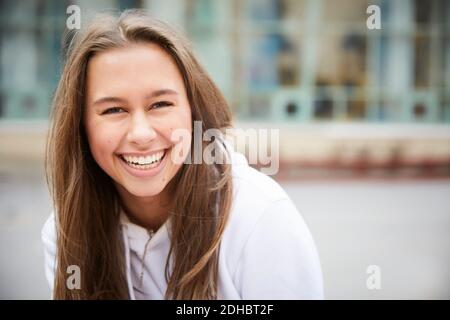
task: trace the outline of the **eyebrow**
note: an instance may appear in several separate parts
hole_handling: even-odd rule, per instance
[[[179,93],[174,90],[170,89],[159,89],[161,90],[156,90],[154,91],[150,94],[145,96],[146,100],[147,99],[158,97],[164,95],[179,95],[177,94]],[[98,99],[92,103],[95,105],[108,102],[109,103],[123,103],[127,100],[119,97],[103,97]]]

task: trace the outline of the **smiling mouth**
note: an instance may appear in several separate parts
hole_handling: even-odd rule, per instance
[[[127,165],[132,168],[138,169],[141,170],[146,170],[151,169],[156,167],[162,162],[165,157],[167,153],[167,149],[164,150],[155,154],[151,156],[141,157],[133,157],[121,155],[117,156]]]

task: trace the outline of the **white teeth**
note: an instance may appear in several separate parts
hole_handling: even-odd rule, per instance
[[[137,164],[142,165],[147,165],[160,161],[164,154],[164,151],[161,151],[154,154],[146,156],[141,156],[137,157],[133,156],[129,156],[123,155],[123,158],[129,163]]]

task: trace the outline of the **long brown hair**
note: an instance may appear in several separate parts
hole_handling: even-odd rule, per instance
[[[64,68],[54,98],[51,116],[51,125],[48,137],[45,163],[47,180],[53,201],[57,228],[57,249],[55,281],[53,296],[57,299],[124,299],[129,298],[126,280],[123,244],[121,240],[119,224],[120,212],[120,199],[111,178],[97,165],[90,152],[83,123],[86,86],[86,72],[89,59],[98,52],[125,46],[130,43],[151,42],[160,46],[173,58],[182,74],[191,108],[192,120],[202,121],[202,130],[215,128],[223,130],[231,125],[230,109],[220,91],[197,61],[189,44],[182,34],[161,21],[152,18],[143,10],[127,10],[117,17],[112,15],[97,16],[88,26],[75,34],[68,45]],[[164,274],[168,283],[166,294],[166,299],[213,299],[217,297],[217,278],[220,241],[230,210],[232,194],[232,184],[229,164],[184,164],[168,186],[173,194],[174,203],[171,214],[170,233],[171,244]],[[69,290],[66,286],[68,265],[78,265],[81,271],[81,290]]]

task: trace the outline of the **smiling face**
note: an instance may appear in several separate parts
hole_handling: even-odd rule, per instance
[[[112,49],[96,54],[90,59],[87,69],[87,89],[86,106],[84,123],[91,152],[98,165],[114,180],[120,194],[126,197],[154,197],[161,193],[183,164],[178,161],[172,161],[171,151],[181,148],[188,150],[192,141],[186,139],[179,141],[172,140],[172,131],[182,129],[192,132],[192,116],[182,76],[172,57],[157,45],[150,43],[130,44],[125,47]]]

